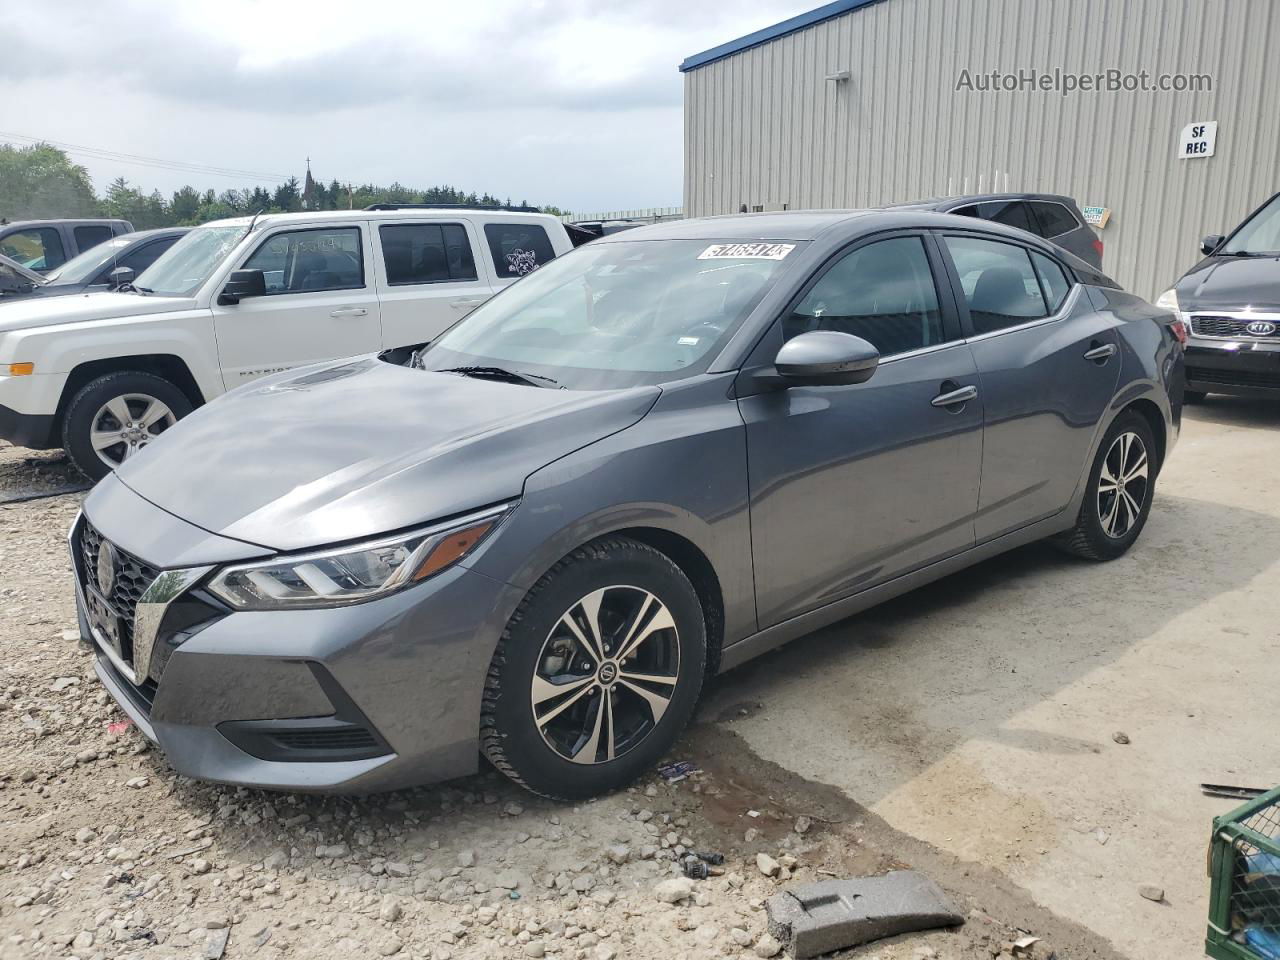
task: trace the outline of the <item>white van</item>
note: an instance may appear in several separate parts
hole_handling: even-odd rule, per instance
[[[365,210],[275,214],[213,222],[192,230],[122,291],[16,302],[0,308],[0,437],[31,448],[65,447],[75,466],[91,477],[101,477],[200,404],[257,377],[296,366],[428,341],[507,285],[573,246],[561,222],[554,216],[501,209],[421,208],[380,205]]]

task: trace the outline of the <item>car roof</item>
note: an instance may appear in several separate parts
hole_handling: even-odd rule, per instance
[[[15,227],[46,226],[53,224],[82,225],[128,224],[129,221],[119,218],[91,218],[55,218],[0,221],[0,231],[8,231]]]
[[[745,240],[812,240],[832,227],[877,212],[866,210],[807,210],[728,215],[669,221],[636,228],[602,237],[592,243],[644,240],[704,239]]]
[[[507,222],[526,222],[544,224],[550,220],[559,222],[558,218],[549,214],[462,207],[454,208],[418,208],[407,207],[389,210],[368,210],[362,209],[323,211],[307,211],[263,214],[256,218],[255,228],[284,223],[298,223],[304,225],[311,222],[400,220],[411,219],[435,220],[466,216],[470,218],[490,218]],[[201,226],[247,226],[255,220],[251,215],[207,222]]]
[[[166,227],[135,231],[112,238],[113,241],[131,241],[170,236],[180,236],[189,232],[194,227],[186,226]]]
[[[1073,197],[1043,193],[1002,192],[994,193],[969,194],[925,199],[886,205],[891,209],[914,208],[922,209],[947,210],[960,206],[983,202],[1003,200],[1042,200],[1075,206],[1076,202]]]

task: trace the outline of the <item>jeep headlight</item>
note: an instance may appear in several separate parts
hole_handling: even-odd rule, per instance
[[[1170,288],[1161,294],[1156,300],[1154,305],[1163,309],[1173,311],[1181,316],[1180,306],[1177,295],[1176,288]]]
[[[264,610],[348,605],[387,595],[428,578],[453,565],[472,551],[497,525],[508,509],[507,505],[411,533],[350,545],[222,568],[212,579],[207,589],[237,609]]]

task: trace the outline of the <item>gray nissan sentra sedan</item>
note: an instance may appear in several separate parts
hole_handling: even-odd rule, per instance
[[[430,345],[281,373],[242,387],[189,417],[95,488],[70,534],[82,635],[95,645],[100,680],[181,773],[259,787],[356,792],[390,789],[474,772],[480,755],[539,794],[575,799],[615,787],[652,768],[689,720],[705,678],[807,632],[1007,549],[1046,537],[1094,561],[1121,556],[1143,530],[1159,471],[1178,434],[1185,332],[1174,314],[1156,309],[1051,244],[1010,228],[925,211],[771,213],[671,223],[605,237],[551,262],[485,304]]]

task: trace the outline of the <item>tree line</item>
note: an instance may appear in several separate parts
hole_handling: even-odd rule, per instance
[[[221,191],[184,186],[167,197],[158,190],[147,191],[119,177],[99,197],[84,166],[74,163],[62,149],[43,143],[20,147],[0,143],[0,220],[12,220],[75,217],[108,217],[126,219],[138,230],[167,226],[196,225],[218,219],[262,212],[290,212],[304,209],[303,188],[296,176],[274,187],[255,186]],[[316,181],[307,210],[358,209],[373,203],[443,203],[473,205],[511,204],[510,200],[440,185],[421,190],[394,183],[386,187],[369,184],[347,185],[333,180],[327,184]],[[541,211],[558,215],[565,212],[554,206],[543,205]]]

